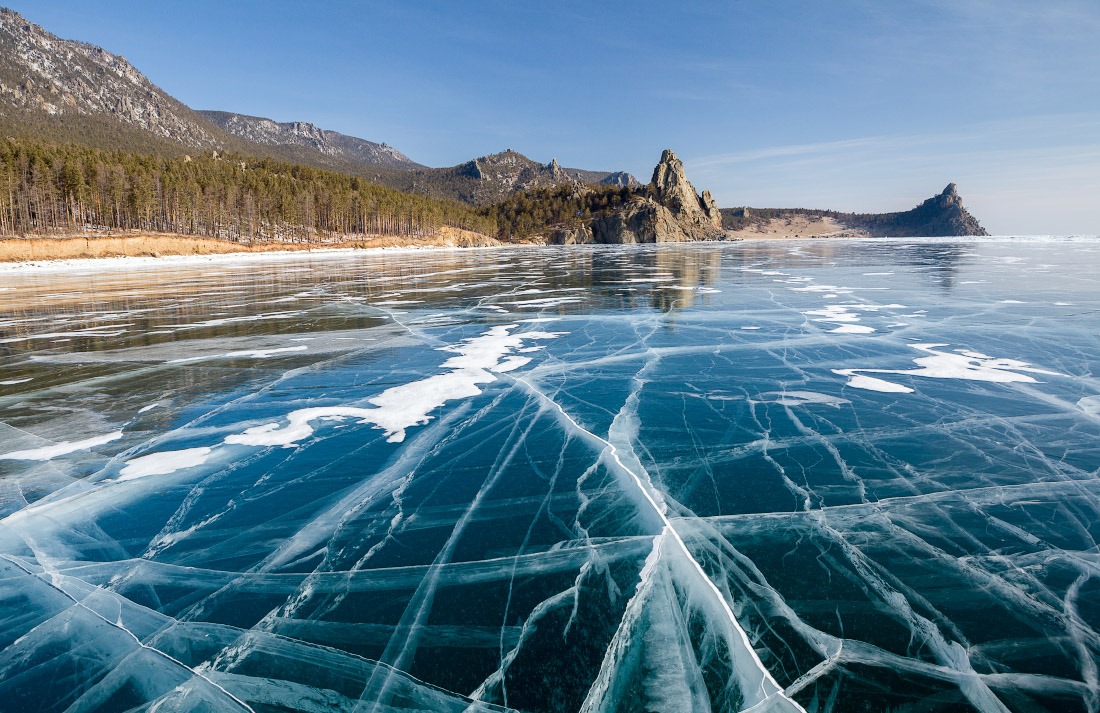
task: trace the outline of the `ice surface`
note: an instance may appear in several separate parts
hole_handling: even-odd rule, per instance
[[[1100,349],[1100,239],[771,242],[280,256],[270,260],[127,263],[125,269],[0,270],[0,364],[5,382],[0,411],[0,711],[201,710],[405,711],[928,711],[1100,712],[1100,385],[1093,366]]]

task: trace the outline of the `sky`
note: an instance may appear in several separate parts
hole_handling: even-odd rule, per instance
[[[831,0],[727,0],[719,2],[480,1],[266,0],[0,0],[58,36],[90,42],[122,55],[167,92],[195,109],[218,109],[288,121],[296,120],[391,145],[426,166],[449,166],[510,147],[538,161],[594,170],[627,170],[646,182],[664,147],[677,151],[694,186],[711,190],[720,206],[807,207],[863,212],[906,210],[955,181],[967,207],[994,234],[1096,234],[1100,232],[1100,6],[1098,0]]]

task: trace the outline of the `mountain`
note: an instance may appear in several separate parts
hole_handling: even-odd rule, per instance
[[[272,146],[296,146],[310,149],[327,156],[344,159],[349,162],[374,166],[412,170],[425,168],[390,146],[319,128],[315,124],[304,122],[276,122],[270,119],[220,111],[200,110],[199,114],[228,133],[256,144]]]
[[[116,148],[137,142],[142,148],[174,145],[189,148],[222,148],[226,136],[208,121],[157,87],[122,57],[87,43],[60,39],[11,10],[0,7],[0,102],[2,127],[10,133],[30,133],[49,134],[68,141],[81,139],[99,144],[105,148]]]
[[[3,135],[57,141],[113,150],[133,150],[160,155],[182,155],[202,150],[225,152],[292,162],[355,175],[379,184],[432,197],[455,199],[478,205],[495,202],[515,190],[588,182],[625,186],[637,184],[629,174],[560,168],[556,161],[541,165],[513,151],[478,158],[453,168],[426,168],[388,145],[322,129],[308,122],[279,123],[265,118],[220,111],[194,111],[164,92],[121,56],[83,42],[61,39],[11,10],[0,8],[0,131]]]
[[[983,236],[988,234],[973,215],[967,211],[955,184],[951,183],[941,192],[908,211],[876,214],[844,213],[830,210],[737,208],[722,209],[723,227],[740,237],[756,237],[776,235],[785,235],[801,237],[837,236],[909,237],[964,236]]]
[[[591,184],[628,187],[638,185],[637,180],[627,172],[603,172],[561,167],[555,158],[546,164],[539,163],[509,148],[500,153],[483,156],[453,167],[422,169],[401,174],[379,175],[379,180],[394,188],[441,198],[450,198],[477,205],[488,205],[496,203],[518,191],[529,191],[552,187]]]

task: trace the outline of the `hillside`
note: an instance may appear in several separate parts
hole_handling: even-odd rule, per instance
[[[283,147],[300,147],[355,164],[410,170],[425,168],[390,146],[320,128],[309,122],[276,122],[270,119],[219,111],[203,110],[198,113],[228,133],[256,144]]]
[[[224,148],[228,137],[208,121],[157,87],[122,57],[85,43],[60,39],[11,10],[0,8],[0,109],[0,127],[10,134],[47,134],[63,140],[83,140],[109,149],[129,145],[146,150]]]
[[[973,215],[967,211],[955,184],[951,183],[941,192],[908,211],[877,214],[845,213],[830,210],[798,209],[738,208],[722,209],[723,227],[739,237],[849,235],[879,237],[978,236],[988,234]]]
[[[289,243],[320,244],[374,236],[423,237],[449,227],[489,234],[495,231],[494,220],[465,204],[399,192],[352,176],[296,164],[218,152],[188,156],[156,156],[8,138],[0,140],[0,237],[85,235],[90,236],[132,231],[212,238],[240,243]]]
[[[547,164],[538,163],[513,150],[509,149],[500,153],[483,156],[453,167],[420,169],[415,171],[378,176],[381,182],[398,189],[442,198],[449,198],[481,206],[494,204],[519,191],[530,191],[561,186],[574,186],[590,184],[620,187],[631,187],[639,185],[633,176],[624,172],[603,172],[561,167],[554,158]]]

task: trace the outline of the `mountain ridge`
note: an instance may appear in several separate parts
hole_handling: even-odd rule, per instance
[[[324,154],[366,164],[391,168],[415,170],[427,167],[413,161],[409,157],[385,143],[379,143],[322,128],[312,123],[303,121],[279,122],[268,118],[218,110],[198,110],[197,113],[232,135],[248,140],[254,143],[278,146],[297,145],[313,149]]]

